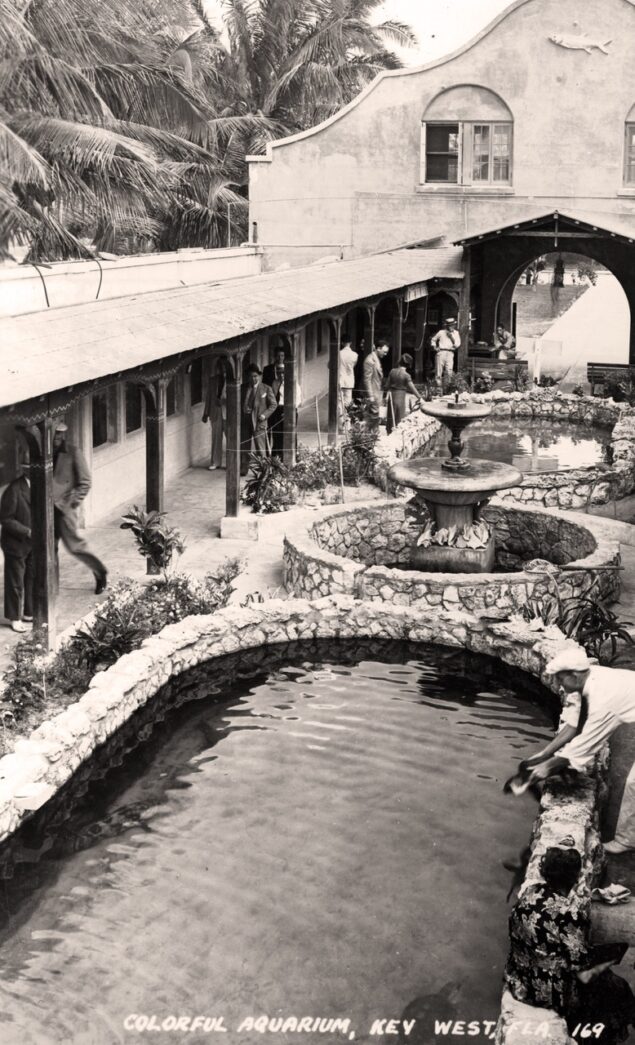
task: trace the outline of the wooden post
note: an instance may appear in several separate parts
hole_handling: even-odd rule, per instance
[[[425,376],[424,368],[425,348],[425,342],[427,322],[427,305],[428,297],[416,300],[415,323],[415,349],[414,370],[415,382],[422,383]]]
[[[165,446],[166,391],[168,379],[161,377],[143,386],[146,405],[146,421],[145,425],[146,443],[146,511],[164,511],[164,468]]]
[[[287,346],[285,354],[284,381],[283,436],[283,463],[290,468],[294,466],[296,462],[297,424],[297,368],[298,336],[295,332],[287,338]]]
[[[242,374],[242,356],[234,356],[228,363],[226,394],[227,406],[227,421],[226,444],[227,451],[226,484],[226,516],[236,518],[239,512],[240,498],[241,435],[241,396]]]
[[[340,394],[339,383],[339,356],[341,344],[342,319],[338,317],[333,321],[335,328],[336,338],[329,341],[329,362],[328,439],[328,445],[336,445],[338,440],[338,419]]]
[[[367,352],[371,351],[375,343],[375,322],[376,306],[374,305],[367,306],[368,314],[368,337],[366,346]]]
[[[460,294],[458,320],[458,328],[461,341],[461,345],[457,354],[457,370],[463,370],[467,363],[470,333],[471,289],[471,248],[465,248],[464,253],[464,275]]]
[[[166,391],[168,379],[161,376],[143,387],[146,405],[145,435],[146,439],[146,512],[164,511],[164,486]],[[157,574],[160,570],[147,559],[147,574]]]
[[[397,298],[395,314],[393,318],[393,340],[391,362],[391,367],[396,367],[402,354],[403,324],[404,303],[402,298]]]
[[[56,624],[56,601],[58,582],[56,563],[54,531],[53,474],[53,441],[55,421],[47,416],[34,427],[23,431],[30,453],[31,512],[32,526],[32,550],[34,573],[33,607],[34,629],[46,649],[52,649],[55,640]]]

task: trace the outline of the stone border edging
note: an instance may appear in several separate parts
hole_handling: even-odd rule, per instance
[[[552,579],[543,573],[518,570],[498,573],[435,574],[396,568],[385,561],[408,564],[421,526],[412,502],[399,501],[340,511],[311,523],[303,533],[284,536],[284,585],[293,597],[314,599],[337,594],[352,595],[364,601],[462,611],[477,615],[486,613],[503,617],[521,610],[531,598],[553,593],[555,579],[562,597],[574,597],[587,589],[587,571],[593,571],[597,577],[600,596],[614,602],[620,591],[619,573],[613,567],[620,564],[619,542],[606,537],[602,519],[580,514],[521,505],[498,504],[495,498],[483,514],[492,520],[503,538],[499,546],[518,548],[519,534],[536,534],[536,545],[528,545],[523,559],[542,558],[540,543],[549,535],[552,549],[560,549],[566,565],[577,569],[559,569]],[[575,541],[582,542],[584,554],[581,558],[565,557],[563,549]],[[348,557],[349,548],[355,552],[355,557]]]
[[[481,394],[461,394],[461,401],[491,404],[493,417],[511,417],[517,419],[554,420],[607,428],[612,428],[611,447],[613,465],[604,467],[598,466],[525,475],[521,485],[499,493],[500,499],[506,501],[534,501],[546,507],[578,508],[609,503],[635,491],[635,410],[627,405],[589,396],[580,396],[531,388],[527,393],[497,391]],[[416,409],[403,420],[391,434],[381,433],[375,447],[375,483],[386,490],[390,485],[387,475],[390,468],[399,461],[406,460],[427,444],[440,428],[440,423]]]
[[[348,596],[333,596],[313,602],[302,600],[272,600],[252,608],[230,607],[211,615],[192,616],[168,627],[145,641],[139,650],[123,656],[115,665],[93,677],[87,692],[73,705],[40,726],[28,738],[18,741],[14,752],[0,759],[0,842],[14,832],[30,810],[38,808],[71,778],[76,769],[141,706],[147,703],[171,677],[197,665],[238,650],[315,638],[385,638],[452,646],[498,658],[540,679],[549,688],[554,690],[544,672],[545,664],[565,646],[573,645],[554,627],[537,633],[522,621],[487,623],[460,613],[431,613],[428,606],[422,610],[360,602]],[[547,792],[533,834],[533,851],[526,878],[527,885],[538,877],[539,856],[556,835],[572,834],[585,859],[584,889],[590,891],[597,840],[593,782],[580,793],[559,798]],[[497,1040],[502,1045],[514,1045],[521,1040],[514,1037],[517,1019],[521,1019],[515,1004],[503,1008]],[[554,1036],[552,1045],[567,1045],[566,1026],[564,1037]],[[544,1021],[544,1010],[534,1010],[536,1022]]]

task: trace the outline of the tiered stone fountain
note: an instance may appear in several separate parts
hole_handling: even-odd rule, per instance
[[[507,464],[463,457],[462,433],[468,425],[489,415],[492,408],[486,404],[459,403],[457,395],[456,401],[427,403],[420,407],[423,411],[443,422],[451,431],[449,459],[433,458],[414,459],[394,466],[388,474],[392,480],[416,491],[415,498],[425,506],[433,522],[422,537],[423,543],[413,551],[413,567],[422,571],[455,573],[490,572],[495,568],[495,535],[492,527],[480,519],[480,512],[498,490],[519,485],[523,477],[521,472]]]

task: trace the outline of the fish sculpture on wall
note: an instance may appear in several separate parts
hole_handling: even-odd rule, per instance
[[[552,34],[548,39],[555,44],[567,49],[582,50],[591,55],[594,48],[607,55],[611,54],[607,47],[613,42],[612,39],[604,41],[594,40],[586,34],[576,35],[556,34]]]

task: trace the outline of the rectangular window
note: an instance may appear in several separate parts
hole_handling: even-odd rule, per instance
[[[201,403],[203,399],[203,359],[200,357],[192,362],[190,372],[190,399],[191,405],[195,405]]]
[[[426,183],[470,185],[510,185],[511,178],[512,123],[475,123],[467,122],[452,124],[422,124],[422,178]]]
[[[626,124],[625,166],[625,172],[624,176],[625,184],[630,185],[635,185],[635,123]]]
[[[143,426],[143,393],[139,387],[128,382],[125,387],[125,418],[126,434],[138,431]]]
[[[175,415],[177,411],[177,387],[176,374],[169,382],[166,388],[166,416],[169,417]]]
[[[431,124],[427,126],[426,145],[426,178],[427,182],[458,183],[459,178],[460,128],[458,124]]]
[[[108,391],[104,391],[93,394],[92,399],[92,444],[94,448],[104,445],[109,441],[109,400]]]

